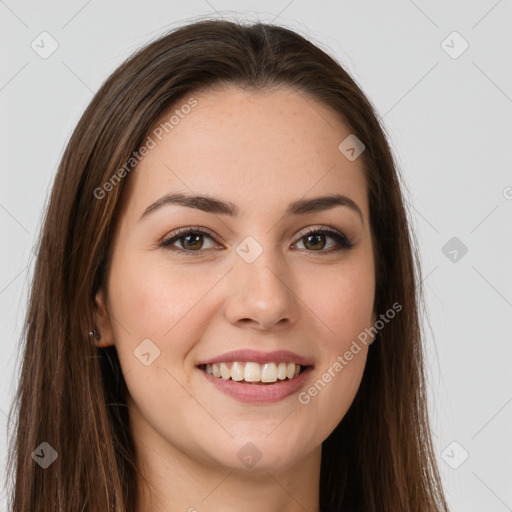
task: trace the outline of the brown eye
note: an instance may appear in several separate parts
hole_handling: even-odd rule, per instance
[[[311,234],[313,235],[308,235],[302,238],[302,240],[305,240],[304,244],[306,248],[310,249],[319,250],[323,249],[326,245],[325,240],[325,235],[319,234]]]
[[[214,243],[215,241],[212,235],[204,230],[199,228],[183,228],[173,232],[160,243],[160,246],[186,256],[204,252],[206,239],[210,240]],[[346,249],[350,249],[355,245],[346,236],[336,230],[327,228],[311,230],[303,235],[297,243],[303,242],[306,252],[329,253]],[[330,239],[336,242],[328,247],[325,239]],[[214,248],[214,245],[206,248]]]
[[[184,254],[196,252],[203,252],[205,241],[205,237],[213,241],[213,237],[207,232],[197,228],[184,228],[171,233],[170,236],[163,240],[160,244],[160,246],[171,250],[184,253]],[[180,246],[175,246],[176,242],[179,242]]]
[[[308,252],[331,252],[331,250],[351,249],[354,245],[345,235],[334,230],[324,228],[308,232],[300,238]],[[326,246],[325,238],[330,238],[336,242],[333,249],[332,246],[324,250]],[[336,243],[339,247],[336,249]]]
[[[183,237],[178,238],[178,240],[181,240],[182,247],[185,249],[191,249],[193,250],[202,248],[203,243],[202,234],[190,234]]]

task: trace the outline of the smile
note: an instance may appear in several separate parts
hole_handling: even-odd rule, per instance
[[[225,362],[202,365],[202,369],[208,374],[214,377],[237,382],[256,383],[272,383],[296,378],[300,374],[304,367],[293,362],[270,362],[262,364],[255,362],[236,362]]]
[[[221,392],[240,402],[255,404],[266,404],[283,400],[298,392],[305,384],[315,367],[314,360],[308,357],[286,350],[265,351],[250,349],[241,349],[216,355],[196,362],[196,366],[208,383]]]

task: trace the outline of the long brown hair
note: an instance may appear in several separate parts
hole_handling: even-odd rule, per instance
[[[124,188],[131,175],[125,165],[144,142],[154,125],[170,107],[198,90],[227,85],[263,90],[285,85],[332,108],[366,148],[362,155],[369,197],[370,221],[376,257],[375,310],[379,316],[397,302],[404,308],[380,333],[369,351],[362,382],[351,408],[322,446],[320,502],[323,511],[412,512],[444,512],[448,510],[434,456],[429,425],[420,314],[422,300],[420,266],[404,203],[398,170],[373,106],[342,66],[315,45],[293,31],[272,24],[201,20],[173,30],[136,52],[112,74],[95,95],[72,134],[59,167],[44,219],[22,340],[22,365],[17,392],[9,417],[16,411],[14,441],[10,447],[8,466],[13,488],[9,504],[13,512],[134,511],[136,482],[139,476],[128,420],[126,402],[127,392],[115,348],[98,349],[87,335],[94,325],[95,295],[108,270],[109,253]],[[56,460],[45,469],[36,463],[32,453],[45,441],[59,454]],[[106,184],[123,166],[126,172],[104,192]]]

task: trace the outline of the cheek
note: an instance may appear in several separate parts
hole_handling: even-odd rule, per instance
[[[187,379],[184,364],[186,355],[200,335],[197,330],[197,311],[194,307],[207,290],[200,281],[192,282],[182,272],[160,264],[147,264],[144,259],[126,256],[118,259],[117,266],[112,267],[109,286],[116,347],[128,390],[129,401],[136,406],[130,410],[139,429],[147,422],[164,437],[171,432],[178,433],[182,431],[183,417],[174,411],[186,410],[188,415],[198,421],[202,419],[197,403],[183,385]],[[149,353],[148,359],[144,362],[144,353]]]
[[[317,319],[317,323],[325,334],[324,338],[331,350],[344,351],[359,334],[371,324],[375,290],[374,273],[372,265],[363,265],[358,263],[341,267],[335,272],[331,269],[315,274],[314,286],[309,288],[309,293],[304,288],[302,295],[310,310]]]
[[[329,362],[310,387],[306,388],[299,398],[304,407],[308,410],[310,415],[316,417],[316,426],[321,430],[320,441],[324,440],[342,420],[351,406],[358,391],[361,381],[366,361],[368,348],[363,346],[358,354],[354,355],[350,362],[341,355],[340,361],[336,358]]]
[[[117,319],[126,326],[126,330],[139,339],[152,338],[164,344],[170,338],[176,339],[177,334],[185,329],[189,334],[195,322],[186,320],[193,317],[194,307],[211,286],[207,278],[195,279],[181,271],[179,266],[174,267],[160,263],[156,263],[149,258],[125,258],[113,271],[111,277],[111,302]]]
[[[367,359],[368,345],[361,341],[362,337],[358,338],[371,324],[375,289],[373,267],[359,263],[341,268],[335,274],[332,270],[324,275],[318,273],[315,277],[314,294],[302,295],[308,298],[307,305],[316,318],[315,323],[324,334],[321,338],[322,348],[321,362],[317,370],[316,380],[299,396],[299,400],[310,414],[315,415],[323,426],[325,435],[333,430],[349,409],[359,388]]]

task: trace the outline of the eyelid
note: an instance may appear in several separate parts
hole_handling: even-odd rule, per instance
[[[305,228],[304,228],[298,232],[297,237],[299,239],[313,232],[326,231],[331,231],[334,233],[338,233],[342,236],[344,234],[337,229],[328,225],[313,225]]]
[[[326,235],[334,239],[340,246],[338,249],[332,249],[324,251],[306,251],[313,254],[317,253],[320,254],[352,249],[357,244],[343,232],[329,225],[314,225],[303,229],[299,232],[297,241],[294,244],[300,241],[304,237],[309,235],[318,233]]]
[[[185,227],[179,228],[167,234],[161,239],[160,243],[164,243],[175,238],[183,237],[188,234],[197,232],[201,234],[206,234],[216,241],[217,238],[213,231],[207,228],[200,226],[189,226]]]
[[[326,235],[332,238],[338,243],[339,247],[334,249],[315,251],[306,251],[310,253],[327,253],[345,250],[353,248],[355,244],[351,239],[342,232],[335,228],[327,225],[314,225],[301,229],[297,235],[297,238],[293,245],[301,241],[302,238],[308,235],[318,233]],[[158,244],[160,247],[174,251],[186,255],[190,255],[196,253],[206,252],[206,250],[200,250],[194,251],[182,249],[172,245],[171,241],[176,241],[192,233],[197,233],[205,235],[211,238],[214,242],[218,244],[217,238],[213,231],[207,228],[199,226],[187,226],[175,230],[164,237]]]

